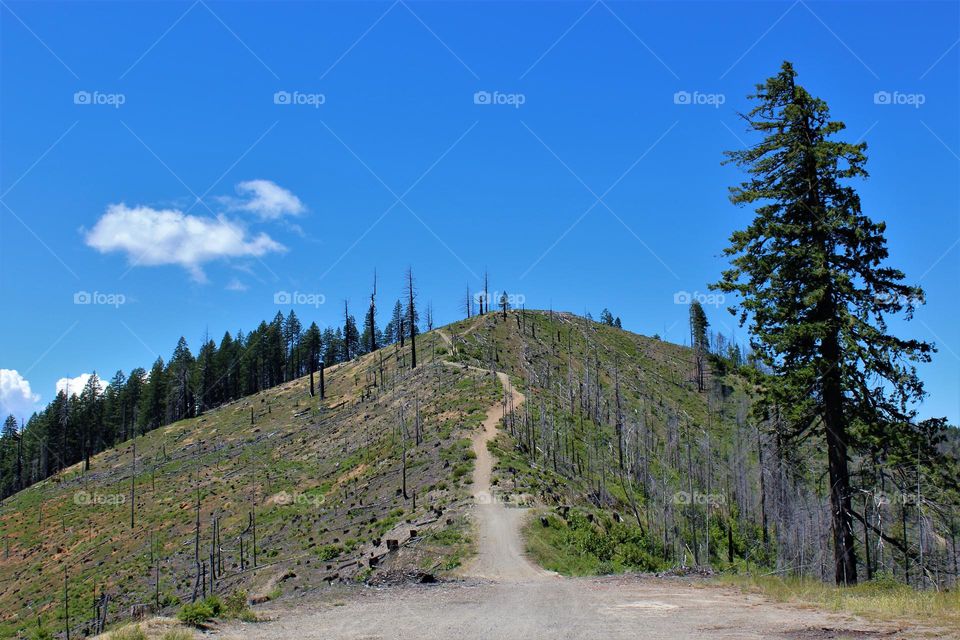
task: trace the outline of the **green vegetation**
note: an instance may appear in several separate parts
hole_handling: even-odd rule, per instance
[[[572,510],[565,519],[555,514],[543,515],[548,526],[543,526],[541,519],[534,518],[524,527],[529,553],[544,568],[564,575],[577,576],[629,572],[648,572],[661,570],[666,567],[661,550],[644,535],[638,527],[615,521],[604,514],[598,517],[592,512]]]
[[[183,605],[177,616],[179,620],[185,624],[198,627],[207,623],[220,616],[223,612],[223,606],[219,598],[215,596],[210,596],[205,599]]]

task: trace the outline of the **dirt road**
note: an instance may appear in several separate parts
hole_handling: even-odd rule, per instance
[[[573,579],[560,577],[536,567],[525,557],[520,527],[527,512],[491,499],[490,480],[493,461],[486,445],[495,435],[503,411],[499,402],[489,409],[481,432],[474,437],[475,464],[474,479],[475,514],[479,533],[478,556],[463,569],[463,581],[429,585],[339,590],[299,604],[288,602],[257,614],[276,616],[271,622],[228,625],[220,635],[227,640],[251,638],[277,639],[428,640],[516,639],[520,640],[605,639],[744,639],[775,638],[810,640],[825,638],[906,638],[896,627],[871,626],[844,616],[774,604],[767,600],[733,590],[680,579],[662,579],[625,576]],[[498,374],[517,407],[525,398],[511,386],[505,374]]]
[[[476,456],[473,475],[474,516],[477,522],[479,538],[477,557],[465,566],[462,575],[504,582],[529,581],[547,578],[549,574],[533,564],[525,555],[520,529],[530,510],[506,506],[491,490],[491,478],[493,459],[487,445],[496,435],[502,412],[501,406],[495,405],[488,410],[480,432],[473,437],[473,449]],[[524,395],[513,388],[507,375],[501,372],[497,374],[506,391],[513,395],[513,407],[517,407],[525,400]]]

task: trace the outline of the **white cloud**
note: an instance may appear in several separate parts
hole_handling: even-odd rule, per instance
[[[235,208],[257,214],[260,218],[273,220],[288,215],[298,215],[304,212],[306,208],[298,197],[288,190],[269,180],[255,179],[236,184],[236,191],[244,200],[234,203]]]
[[[92,374],[88,373],[83,373],[73,378],[61,378],[57,381],[55,386],[56,392],[65,391],[71,396],[76,395],[80,395]],[[108,383],[102,379],[98,379],[101,393],[107,388]]]
[[[196,280],[205,281],[202,264],[219,259],[252,256],[258,257],[270,252],[284,251],[284,247],[263,233],[250,237],[243,227],[222,217],[217,218],[188,215],[176,209],[157,210],[147,206],[129,207],[122,203],[108,206],[107,211],[86,235],[85,242],[100,253],[125,252],[132,265],[156,266],[161,265],[179,265],[187,269]]]
[[[18,418],[26,419],[35,411],[40,400],[40,395],[32,392],[30,384],[17,370],[0,369],[0,410],[2,410],[2,419],[11,414]]]
[[[248,290],[248,286],[236,278],[232,278],[226,286],[226,290],[231,291],[239,292],[243,292]]]

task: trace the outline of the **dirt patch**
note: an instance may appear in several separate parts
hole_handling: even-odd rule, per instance
[[[360,476],[369,469],[369,465],[366,463],[361,463],[356,467],[338,477],[336,481],[336,486],[338,487]]]

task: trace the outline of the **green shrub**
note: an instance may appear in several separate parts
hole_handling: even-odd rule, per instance
[[[178,618],[181,622],[194,626],[200,626],[219,616],[223,613],[223,607],[218,597],[211,596],[203,600],[192,603],[185,604],[178,613]]]
[[[30,640],[54,640],[54,634],[40,624],[29,636]]]
[[[343,552],[343,548],[339,545],[325,545],[320,547],[316,548],[316,553],[321,561],[327,561],[335,559]]]
[[[234,618],[249,622],[256,621],[257,617],[250,609],[248,603],[247,592],[242,590],[236,590],[224,599],[223,604],[223,617]]]

